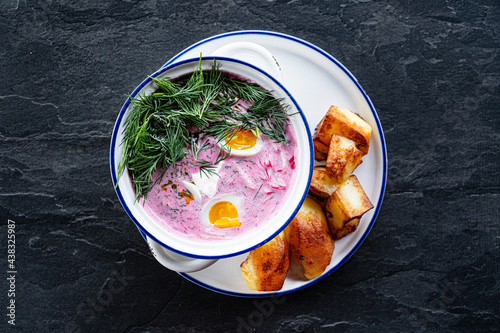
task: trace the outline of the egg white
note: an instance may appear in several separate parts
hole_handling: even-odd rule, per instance
[[[231,195],[227,194],[229,195],[224,195],[220,197],[211,199],[206,203],[201,212],[201,220],[204,225],[208,227],[213,226],[210,222],[209,217],[209,212],[213,205],[219,202],[223,201],[227,201],[233,204],[236,208],[238,212],[238,216],[241,217],[243,199],[240,197],[235,195]]]
[[[232,148],[231,149],[230,155],[235,156],[245,157],[252,156],[260,152],[264,144],[262,139],[261,138],[257,138],[256,144],[252,147],[248,149],[240,150]]]
[[[198,203],[201,204],[202,202],[202,196],[200,191],[198,187],[194,184],[185,180],[182,180],[182,183],[185,188],[193,195],[193,199]]]
[[[214,196],[217,191],[218,186],[218,182],[220,178],[219,176],[214,174],[212,175],[203,173],[200,171],[191,175],[193,183],[194,182],[198,190],[210,198]],[[214,171],[218,174],[224,162],[220,162],[214,166]]]

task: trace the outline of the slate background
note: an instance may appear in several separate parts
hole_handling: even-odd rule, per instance
[[[7,324],[7,273],[0,274],[1,332],[221,332],[246,331],[251,322],[257,332],[493,332],[500,328],[499,290],[500,134],[500,39],[500,4],[497,0],[467,1],[368,1],[271,1],[155,1],[1,0],[0,5],[0,235],[2,272],[7,271],[7,219],[16,221],[16,306],[16,327]],[[108,166],[108,150],[112,127],[126,94],[151,73],[184,48],[204,38],[221,33],[245,29],[261,29],[282,32],[307,40],[332,54],[353,73],[374,103],[384,128],[389,158],[389,175],[385,199],[378,219],[368,238],[350,260],[328,278],[300,292],[289,294],[275,301],[233,298],[208,291],[163,268],[153,259],[139,233],[122,210],[112,186]],[[118,275],[124,284],[103,306],[98,301]]]

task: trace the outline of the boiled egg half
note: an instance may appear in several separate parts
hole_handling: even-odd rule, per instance
[[[203,208],[201,212],[201,220],[204,225],[208,227],[227,228],[238,227],[242,225],[239,219],[239,211],[241,211],[242,205],[242,198],[234,195],[225,195],[221,197],[209,200]]]
[[[251,130],[239,130],[233,135],[224,143],[231,148],[231,155],[244,157],[254,155],[260,152],[263,146],[263,140],[259,137],[254,134]]]

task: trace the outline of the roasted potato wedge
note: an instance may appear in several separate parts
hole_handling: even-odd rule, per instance
[[[334,134],[331,138],[329,150],[326,165],[326,170],[329,174],[335,183],[339,184],[348,178],[362,161],[363,154],[356,146],[355,142],[345,137]]]
[[[360,219],[366,212],[373,208],[373,206],[355,175],[351,175],[347,180],[343,182],[330,198],[327,199],[325,205],[324,210],[330,230],[334,239],[337,240],[356,230]]]
[[[337,182],[330,176],[325,167],[314,167],[312,178],[309,190],[310,194],[322,199],[327,199],[333,194],[340,184],[340,182]]]
[[[328,147],[325,148],[323,144],[321,142],[313,140],[314,152],[314,157],[316,161],[324,161],[327,159],[327,155]],[[323,151],[327,150],[326,151],[326,152]]]
[[[332,135],[335,134],[348,138],[354,141],[358,149],[365,155],[368,153],[372,127],[367,123],[357,114],[347,109],[341,109],[336,106],[331,106],[330,108],[317,127],[313,136],[314,149],[320,154],[327,154],[329,148]]]
[[[241,273],[249,288],[258,291],[276,291],[281,289],[285,280],[288,270],[290,262],[289,247],[284,231],[271,240],[263,245],[251,251],[250,252],[245,262],[241,263]]]
[[[329,147],[329,141],[326,141],[326,137],[323,143],[322,138],[324,137],[320,136],[317,137],[316,133],[320,133],[324,123],[326,116],[323,117],[323,118],[317,126],[315,130],[315,134],[313,136],[314,158],[318,161],[324,161],[326,160]]]
[[[328,227],[327,221],[321,207],[317,201],[308,195],[299,211],[295,217],[286,228],[286,233],[292,255],[300,262],[304,269],[304,274],[307,279],[313,279],[321,275],[330,263],[334,247],[334,241]]]

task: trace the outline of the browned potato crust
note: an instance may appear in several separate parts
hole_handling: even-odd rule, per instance
[[[335,183],[339,184],[348,178],[362,161],[363,154],[360,150],[356,148],[356,143],[349,139],[335,134],[332,135],[326,165],[326,170],[330,175],[332,179]]]
[[[315,160],[320,161],[325,161],[327,158],[327,152],[323,152],[326,151],[328,151],[328,147],[325,147],[321,142],[314,140],[313,139],[314,151],[314,156]]]
[[[335,191],[338,187],[340,183],[336,182],[327,172],[325,167],[314,167],[312,178],[309,190],[310,194],[311,194],[319,198],[324,199],[329,198]]]
[[[325,115],[315,129],[315,132],[313,136],[314,156],[316,161],[324,161],[326,160],[329,147],[329,141],[321,135],[324,126],[323,125],[326,118],[326,115]]]
[[[355,218],[345,223],[345,224],[343,228],[337,231],[337,235],[336,233],[335,238],[337,240],[342,238],[349,234],[350,233],[354,232],[357,228],[359,224],[360,220],[360,218]]]
[[[289,251],[289,246],[283,231],[270,241],[263,245],[251,251],[250,252],[245,262],[241,263],[241,273],[249,288],[258,291],[276,291],[281,289],[285,280],[288,270],[290,262]]]
[[[304,268],[304,274],[306,278],[313,279],[321,275],[330,263],[334,247],[334,241],[330,233],[326,219],[321,206],[311,197],[307,197],[298,213],[289,225],[286,230],[290,248],[292,255],[301,263]]]
[[[313,136],[313,140],[315,149],[319,153],[327,154],[331,138],[333,134],[343,136],[352,140],[356,143],[357,148],[365,155],[368,153],[371,133],[371,126],[367,123],[358,115],[346,109],[341,109],[336,106],[331,106],[330,108],[320,123],[317,127]]]
[[[346,181],[344,181],[331,197],[326,200],[324,209],[330,230],[335,240],[337,240],[354,231],[355,231],[359,223],[359,219],[369,210],[374,207],[366,195],[360,183],[355,175],[351,175]]]

